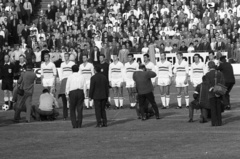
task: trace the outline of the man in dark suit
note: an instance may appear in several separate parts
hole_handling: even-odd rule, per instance
[[[230,100],[230,94],[229,94],[233,87],[235,83],[235,79],[232,65],[228,62],[226,60],[226,56],[222,56],[220,59],[221,62],[218,68],[217,69],[221,71],[224,77],[225,81],[225,86],[227,87],[227,91],[224,97],[224,104],[226,105],[225,109],[229,110],[231,109]]]
[[[152,78],[156,77],[156,73],[152,71],[146,71],[146,69],[145,65],[140,65],[139,67],[139,71],[134,72],[133,77],[134,82],[135,80],[136,86],[136,90],[138,94],[139,105],[142,118],[143,121],[147,119],[146,112],[148,112],[147,110],[147,106],[145,103],[147,99],[151,104],[153,109],[155,113],[156,119],[160,119],[159,115],[159,111],[157,106],[153,92],[153,87],[151,79]]]
[[[105,108],[109,93],[109,84],[108,79],[101,73],[101,67],[97,66],[95,66],[95,70],[96,74],[95,75],[91,77],[90,89],[89,94],[89,98],[93,99],[94,101],[95,107],[95,111],[97,122],[97,126],[95,127],[107,127],[107,120]]]
[[[58,44],[57,43],[57,38],[56,40],[55,35],[52,35],[51,39],[49,41],[48,46],[49,50],[53,48],[57,48]]]
[[[217,40],[216,46],[216,50],[219,51],[225,50],[225,45],[221,40],[219,37]]]
[[[38,21],[37,27],[39,31],[42,30],[45,32],[46,32],[47,28],[47,24],[46,26],[45,22],[42,21],[42,18],[39,18],[39,23]]]
[[[92,62],[94,66],[99,64],[100,63],[99,60],[100,52],[97,46],[94,46],[94,49],[91,51],[90,56],[90,62]]]
[[[210,51],[211,50],[210,43],[209,43],[207,38],[203,39],[203,42],[201,43],[201,47],[203,51]]]

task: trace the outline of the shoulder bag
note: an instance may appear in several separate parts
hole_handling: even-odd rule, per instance
[[[215,86],[214,84],[213,92],[217,95],[225,95],[227,90],[227,87],[219,83],[217,83],[217,71],[215,71]]]

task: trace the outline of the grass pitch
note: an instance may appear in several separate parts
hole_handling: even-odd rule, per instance
[[[153,118],[143,122],[137,119],[135,110],[129,109],[128,104],[127,92],[124,90],[125,104],[125,108],[120,110],[107,110],[108,124],[108,128],[95,128],[96,122],[94,110],[84,110],[83,128],[79,129],[72,129],[70,120],[63,121],[61,114],[58,120],[51,122],[43,122],[21,123],[16,124],[11,121],[14,111],[0,112],[0,159],[25,159],[32,158],[36,159],[40,158],[72,159],[80,159],[84,158],[95,159],[180,159],[240,159],[240,121],[239,94],[240,80],[238,80],[231,93],[232,101],[232,110],[223,113],[223,121],[224,125],[220,127],[210,127],[211,123],[201,124],[198,122],[199,116],[199,111],[195,111],[194,122],[188,124],[188,110],[184,109],[179,110],[175,109],[176,105],[176,92],[175,88],[171,88],[171,102],[170,109],[164,110],[159,109],[162,119],[158,120]],[[36,105],[38,102],[38,98],[41,91],[41,86],[36,86],[33,100]],[[159,90],[156,88],[156,100],[160,109],[160,101]],[[190,88],[190,95],[191,97],[193,88]],[[25,118],[25,113],[22,113],[22,118]],[[62,108],[58,111],[62,114]],[[0,96],[4,96],[1,91]],[[1,97],[1,104],[3,102]],[[61,106],[61,100],[59,102]]]

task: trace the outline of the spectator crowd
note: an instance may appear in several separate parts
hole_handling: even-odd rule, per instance
[[[123,62],[128,53],[141,54],[149,53],[149,45],[154,45],[156,54],[162,52],[170,53],[183,52],[207,52],[211,50],[218,52],[228,52],[228,58],[240,64],[240,2],[237,0],[140,0],[56,0],[48,3],[47,10],[40,10],[38,16],[33,18],[32,13],[35,6],[35,0],[0,0],[0,66],[4,65],[4,57],[7,53],[11,57],[11,62],[17,65],[20,63],[33,63],[35,67],[39,67],[44,58],[44,53],[50,53],[52,63],[53,61],[58,68],[64,59],[64,53],[70,53],[70,60],[80,64],[82,63],[82,55],[87,54],[90,62],[94,64],[99,63],[99,55],[104,54],[108,63],[111,59],[111,55],[118,54],[121,62]]]

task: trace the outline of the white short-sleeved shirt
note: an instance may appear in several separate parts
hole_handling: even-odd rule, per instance
[[[136,62],[133,62],[132,64],[129,62],[128,61],[125,65],[125,81],[129,80],[133,80],[133,73],[138,70],[139,66],[140,65]]]
[[[86,62],[88,63],[82,63],[79,67],[79,73],[84,77],[85,81],[90,81],[91,78],[94,74],[94,67],[92,63]]]
[[[200,80],[205,73],[205,64],[203,62],[199,62],[197,65],[194,61],[194,63],[192,63],[191,68],[191,72],[190,76],[191,74],[191,79],[196,78],[200,78]]]
[[[56,67],[54,63],[50,62],[47,64],[45,63],[47,62],[45,62],[41,64],[41,75],[42,75],[44,79],[49,79],[54,78],[55,75],[56,77]]]
[[[114,63],[114,62],[109,65],[109,81],[116,80],[123,81],[124,77],[124,67],[123,62],[122,64],[119,60],[117,63]]]
[[[189,70],[187,61],[183,60],[182,61],[180,64],[179,61],[176,62],[174,66],[174,72],[176,75],[176,77],[186,77],[186,74],[190,73],[189,72]]]
[[[75,63],[71,61],[67,62],[69,63],[63,62],[62,62],[60,67],[61,69],[62,75],[62,79],[67,78],[72,74],[72,66],[76,64]]]
[[[169,61],[165,60],[164,62],[159,61],[157,64],[157,74],[158,78],[167,78],[172,77],[172,65]]]

